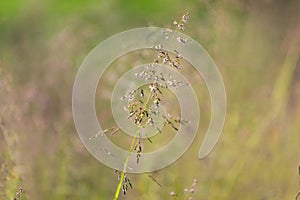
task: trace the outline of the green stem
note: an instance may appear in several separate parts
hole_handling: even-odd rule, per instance
[[[123,170],[122,171],[120,179],[115,193],[114,200],[118,200],[118,199],[122,185],[125,175],[127,166],[129,161],[130,155],[133,150],[137,136],[138,136],[139,132],[140,129],[138,129],[135,134],[130,147],[130,150],[126,159]]]
[[[140,128],[137,130],[131,143],[130,149],[126,158],[126,159],[121,175],[117,188],[115,192],[114,199],[112,200],[118,200],[118,199],[121,189],[125,175],[127,166],[129,161],[130,155],[132,152],[134,148],[137,137],[142,127],[139,124],[138,128]],[[146,102],[144,106],[144,109],[146,109],[147,105],[148,105],[152,95],[152,92],[150,91],[149,95]]]

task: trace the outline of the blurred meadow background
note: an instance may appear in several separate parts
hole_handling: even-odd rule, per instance
[[[193,77],[201,111],[201,118],[198,135],[191,147],[177,162],[162,170],[152,173],[153,177],[160,183],[161,187],[145,174],[137,175],[129,175],[134,188],[119,199],[172,199],[169,194],[173,191],[178,194],[178,199],[183,199],[183,190],[192,184],[193,178],[198,180],[197,189],[193,197],[198,200],[242,199],[247,200],[277,200],[294,199],[299,189],[298,167],[300,159],[300,58],[300,0],[273,0],[251,1],[225,0],[219,1],[197,0],[154,0],[148,1],[134,0],[88,1],[28,0],[1,0],[0,5],[0,199],[7,200],[15,198],[21,187],[25,190],[21,195],[21,200],[50,199],[60,200],[71,199],[112,199],[118,180],[112,169],[105,166],[92,157],[80,142],[73,122],[71,106],[72,89],[77,70],[85,57],[97,44],[112,35],[131,28],[150,26],[171,27],[172,22],[189,10],[191,17],[185,33],[201,43],[216,63],[223,77],[227,94],[227,117],[223,133],[215,149],[205,160],[199,160],[197,155],[210,119],[210,97],[201,78]],[[97,92],[97,112],[100,123],[113,124],[109,106],[109,96],[113,85],[108,81],[117,79],[122,73],[138,63],[143,63],[149,54],[140,55],[117,60],[104,77],[103,83]],[[118,144],[118,134],[113,139]]]

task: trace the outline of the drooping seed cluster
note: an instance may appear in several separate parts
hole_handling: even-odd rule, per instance
[[[132,120],[134,124],[141,128],[148,126],[153,126],[160,134],[165,126],[171,126],[176,131],[178,131],[178,126],[188,123],[188,120],[183,120],[178,117],[174,119],[170,114],[162,115],[159,111],[160,103],[164,97],[163,90],[171,87],[175,88],[188,86],[189,84],[172,78],[171,74],[165,74],[159,71],[157,68],[159,64],[171,67],[177,70],[182,68],[181,62],[183,57],[176,49],[172,54],[165,50],[163,44],[158,44],[153,47],[158,53],[156,58],[153,63],[145,65],[143,71],[135,73],[135,77],[140,78],[146,81],[153,82],[145,86],[143,86],[137,89],[128,92],[120,99],[123,101],[127,101],[128,104],[123,109],[128,112],[128,119]],[[176,25],[176,29],[185,30],[185,24],[187,24],[190,17],[189,13],[185,13],[179,22],[176,21],[172,24]],[[141,140],[137,139],[134,150],[136,154],[137,163],[139,162],[142,150]],[[156,122],[154,116],[160,116],[163,118],[163,128],[158,128],[157,126],[158,122]],[[165,39],[168,39],[171,33],[174,34],[175,32],[167,28],[163,33]],[[189,40],[177,36],[177,41],[182,44],[186,44]],[[152,141],[148,138],[150,142]]]
[[[186,25],[188,22],[190,18],[190,14],[188,13],[187,13],[183,15],[179,22],[175,21],[173,22],[173,26],[175,26],[176,31],[177,29],[181,31],[184,31],[186,29]],[[187,43],[191,42],[191,40],[187,38],[183,38],[179,36],[176,38],[177,40],[180,44],[189,44]],[[165,30],[164,35],[167,34],[167,30],[166,32]]]
[[[171,74],[164,74],[157,69],[157,64],[149,64],[151,65],[146,65],[144,66],[144,70],[135,74],[136,77],[139,77],[145,80],[146,81],[150,81],[155,82],[158,86],[160,88],[167,88],[172,87],[176,89],[176,88],[188,86],[190,84],[189,83],[181,81],[179,81],[173,78]],[[131,91],[121,98],[121,100],[125,100],[125,99],[129,100],[132,99],[133,95],[133,93],[137,91],[132,91]],[[179,65],[177,69],[179,69],[182,67],[180,66]]]
[[[18,191],[17,191],[15,196],[13,200],[20,200],[21,199],[21,195],[24,193],[24,189],[21,187],[19,187]]]
[[[158,57],[157,57],[158,59],[154,61],[157,63],[159,63],[160,60],[162,64],[168,65],[177,69],[181,69],[181,65],[180,62],[182,58],[183,57],[179,54],[180,53],[176,54],[176,56],[172,58],[167,51],[161,50],[159,50]]]
[[[166,75],[160,72],[156,69],[157,65],[153,63],[145,66],[145,70],[141,72],[136,73],[135,76],[145,79],[147,81],[151,81],[153,82],[146,87],[141,87],[135,90],[129,92],[120,99],[123,100],[127,100],[128,105],[124,107],[124,110],[128,112],[128,118],[132,119],[135,124],[141,127],[144,127],[150,125],[157,129],[161,134],[162,128],[160,130],[157,126],[158,123],[154,120],[154,116],[160,116],[164,119],[163,126],[170,125],[174,130],[178,131],[177,125],[181,124],[184,125],[189,121],[178,118],[174,118],[169,114],[163,116],[159,111],[159,107],[161,102],[164,97],[163,90],[171,87],[175,88],[184,87],[190,85],[186,82],[184,82],[173,79],[172,75],[168,74]],[[147,105],[145,108],[145,103]],[[148,100],[146,96],[148,96]]]
[[[128,118],[133,120],[134,124],[141,128],[146,126],[149,125],[154,125],[155,123],[152,115],[156,115],[160,112],[158,112],[159,101],[160,103],[162,96],[161,98],[162,93],[158,92],[160,91],[158,86],[155,83],[151,84],[145,88],[141,87],[134,91],[128,93],[124,98],[128,100],[128,105],[124,107],[124,110],[128,112]],[[148,97],[144,97],[146,93]]]
[[[126,195],[130,186],[131,189],[133,189],[130,179],[127,177],[127,173],[125,173],[124,176],[122,184],[122,190],[124,195]],[[114,170],[114,171],[117,175],[119,181],[121,178],[121,174],[123,173],[117,170]]]
[[[136,160],[138,164],[141,156],[141,153],[143,149],[141,142],[141,141],[138,137],[138,140],[135,145],[134,148],[135,153],[136,151]]]
[[[189,19],[190,19],[190,15],[191,14],[188,13],[184,14],[179,22],[175,21],[173,21],[173,25],[177,28],[176,29],[182,30],[180,31],[184,31],[186,29],[185,24],[187,24]]]
[[[189,85],[188,83],[176,80],[169,74],[164,74],[157,69],[159,64],[162,65],[168,66],[179,71],[182,67],[182,62],[183,56],[176,50],[173,52],[167,52],[162,44],[157,44],[152,48],[157,51],[157,57],[150,65],[145,65],[144,70],[135,74],[135,76],[151,83],[128,92],[124,96],[120,97],[122,101],[126,101],[128,105],[124,106],[124,110],[128,113],[128,117],[137,127],[142,128],[149,126],[156,128],[159,133],[162,133],[162,129],[167,126],[172,127],[175,131],[179,131],[179,126],[189,123],[189,121],[177,117],[173,117],[169,114],[164,114],[160,113],[160,105],[165,96],[164,95],[164,89],[184,87]],[[162,34],[165,39],[169,39],[176,35],[176,30],[177,30],[184,31],[191,15],[187,13],[181,17],[180,22],[174,21],[173,24],[177,29],[174,31],[169,29],[165,29]],[[128,178],[126,171],[121,171],[115,170],[124,195],[126,194],[129,188],[132,188],[132,184]],[[136,155],[136,160],[139,164],[143,146],[139,132],[132,150]],[[94,136],[89,139],[91,140],[97,138],[98,136],[106,134],[113,135],[121,130],[117,126],[112,128],[106,129],[98,133]],[[184,45],[192,41],[189,39],[178,36],[176,39],[180,44]],[[159,117],[163,120],[163,127],[158,128],[158,122],[154,121]],[[151,139],[147,138],[150,143],[152,143]],[[125,163],[124,167],[128,168]]]
[[[156,60],[151,64],[145,66],[145,70],[141,72],[135,74],[136,77],[140,77],[147,81],[154,81],[148,87],[150,93],[147,99],[145,101],[145,93],[143,88],[139,88],[129,92],[120,99],[123,100],[127,100],[129,105],[124,108],[128,113],[128,118],[132,119],[134,123],[140,127],[147,125],[151,125],[155,124],[153,118],[151,118],[150,113],[147,107],[151,108],[151,104],[158,108],[160,103],[163,96],[161,89],[171,87],[183,87],[188,85],[188,83],[178,81],[174,79],[166,78],[164,74],[156,70],[157,64],[162,64],[167,65],[176,69],[180,69],[182,68],[181,64],[182,56],[177,50],[174,51],[175,55],[174,57],[168,52],[164,49],[162,44],[156,44],[153,48],[159,52]],[[174,20],[173,24],[178,30],[185,31],[185,26],[190,18],[190,14],[186,12],[181,18],[179,22],[175,21]],[[169,34],[174,32],[168,28],[163,34],[166,39],[169,38]],[[184,44],[188,42],[188,39],[184,39],[180,37],[177,37],[178,42]],[[168,120],[166,120],[167,125],[172,123]],[[154,112],[151,109],[151,113],[158,113]],[[137,96],[142,98],[136,98]],[[147,105],[150,104],[150,106]]]
[[[190,121],[176,117],[175,119],[171,116],[173,115],[167,114],[167,116],[163,115],[162,116],[164,119],[163,127],[167,126],[168,125],[172,127],[175,131],[178,131],[178,125],[185,125],[189,123],[190,123]]]

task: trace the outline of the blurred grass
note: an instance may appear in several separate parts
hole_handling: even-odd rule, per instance
[[[255,1],[226,0],[222,1],[157,1],[118,0],[108,1],[70,1],[47,0],[43,1],[31,0],[23,1],[0,1],[0,123],[0,199],[12,199],[20,186],[26,190],[21,199],[111,199],[117,184],[117,177],[112,171],[95,160],[84,148],[80,142],[74,127],[71,111],[71,99],[72,85],[78,68],[89,51],[101,41],[113,34],[131,28],[150,25],[159,26],[167,26],[188,9],[192,17],[186,33],[201,43],[213,58],[222,73],[227,91],[228,103],[227,121],[221,139],[210,156],[204,160],[198,161],[197,154],[210,118],[209,97],[202,79],[193,75],[192,81],[200,100],[201,118],[199,136],[184,156],[171,166],[152,174],[163,185],[160,187],[145,175],[130,175],[135,189],[120,199],[170,199],[169,192],[173,191],[182,194],[184,188],[189,186],[195,177],[199,180],[197,193],[197,199],[293,199],[299,189],[297,172],[299,161],[299,126],[300,115],[299,94],[300,78],[299,44],[300,34],[299,15],[300,5],[298,1],[277,1],[273,0]],[[100,120],[105,118],[102,113],[106,113],[105,100],[101,101],[97,106],[99,110],[98,115]],[[120,74],[130,66],[116,67],[116,74]],[[135,58],[134,63],[144,61]],[[99,98],[105,98],[100,91]]]

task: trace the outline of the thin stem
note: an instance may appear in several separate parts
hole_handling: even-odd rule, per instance
[[[121,175],[117,188],[115,192],[114,199],[112,200],[118,200],[118,199],[121,189],[124,179],[126,171],[127,166],[129,161],[130,155],[132,152],[134,148],[137,137],[139,134],[140,130],[142,127],[140,124],[138,127],[139,129],[137,130],[131,143],[130,149],[126,158],[126,159]],[[144,106],[144,109],[146,109],[147,105],[148,105],[152,95],[152,92],[151,89],[148,97]]]
[[[118,200],[119,195],[122,185],[125,175],[127,166],[129,161],[130,155],[130,154],[133,150],[136,139],[139,133],[139,130],[141,129],[138,129],[135,134],[130,147],[130,150],[126,159],[123,170],[122,171],[120,179],[115,193],[114,200]]]
[[[152,91],[150,89],[150,92],[146,101],[145,106],[144,104],[144,109],[146,109],[147,105],[148,105],[152,95]]]

